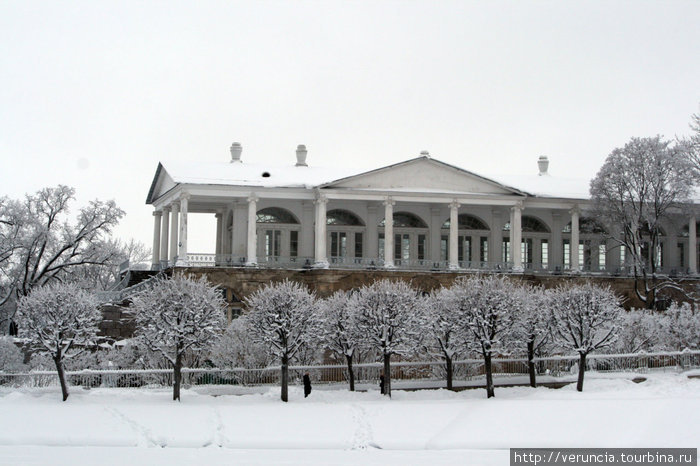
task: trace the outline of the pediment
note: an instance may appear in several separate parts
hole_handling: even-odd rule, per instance
[[[462,169],[428,157],[421,157],[325,184],[322,188],[336,188],[382,190],[398,190],[432,192],[456,192],[486,194],[525,194],[520,191]]]
[[[159,163],[147,197],[146,203],[149,204],[156,200],[164,194],[172,189],[176,184],[172,177],[168,174],[163,165]]]

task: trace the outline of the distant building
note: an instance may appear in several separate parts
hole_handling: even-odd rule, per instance
[[[278,268],[329,268],[446,271],[473,270],[548,273],[629,274],[624,248],[606,241],[589,217],[588,180],[564,179],[549,175],[547,157],[539,157],[537,175],[516,177],[485,177],[435,159],[425,152],[410,160],[366,172],[309,166],[306,161],[307,149],[301,144],[296,150],[296,163],[274,166],[243,163],[241,144],[231,145],[231,161],[216,163],[159,163],[146,203],[154,206],[153,249],[154,269],[170,266],[211,267],[252,266]],[[698,255],[697,218],[700,208],[689,215],[679,213],[664,229],[660,247],[646,254],[667,274],[697,274]],[[218,227],[210,233],[215,255],[188,250],[188,213],[215,214]]]

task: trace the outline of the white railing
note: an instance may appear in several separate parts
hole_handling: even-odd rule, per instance
[[[700,368],[700,350],[685,350],[681,352],[669,352],[622,354],[592,354],[587,357],[587,370],[602,372],[625,372],[646,373],[664,371],[681,371]],[[70,385],[87,387],[164,387],[172,385],[172,369],[125,369],[121,370],[86,370],[65,372]],[[225,385],[254,386],[275,385],[279,383],[280,369],[278,365],[264,368],[183,368],[183,385]],[[445,379],[445,364],[441,361],[426,361],[408,362],[391,362],[391,379],[399,382],[410,381],[435,382],[436,386]],[[318,384],[329,384],[346,383],[348,376],[347,367],[343,365],[314,365],[310,366],[289,366],[290,381],[300,381],[304,373],[309,372],[311,379]],[[58,386],[58,379],[55,371],[31,371],[33,372],[9,373],[0,372],[0,386],[13,387],[39,387]],[[578,355],[535,358],[535,364],[538,374],[559,377],[576,372],[579,361]],[[455,382],[480,381],[484,375],[483,359],[456,360],[453,364],[453,377]],[[493,377],[500,378],[527,375],[527,360],[523,358],[492,358]],[[356,384],[376,384],[383,369],[382,363],[363,363],[353,365]]]

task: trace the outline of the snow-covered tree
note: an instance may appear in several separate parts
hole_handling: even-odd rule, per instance
[[[632,138],[624,147],[613,150],[591,183],[590,191],[594,206],[596,219],[604,228],[611,240],[624,247],[634,275],[636,296],[650,309],[656,309],[659,293],[670,287],[682,293],[682,288],[666,277],[662,278],[657,275],[658,263],[656,257],[660,247],[661,226],[667,219],[671,209],[688,202],[697,179],[690,162],[688,152],[681,143],[674,145],[657,136],[650,138]]]
[[[219,368],[233,368],[237,367],[248,368],[263,368],[269,366],[273,361],[265,347],[261,344],[254,341],[249,332],[250,324],[246,315],[243,315],[233,320],[224,333],[221,338],[213,347],[210,354],[211,361]]]
[[[587,283],[582,285],[573,285],[560,287],[553,291],[550,303],[552,311],[551,316],[554,336],[564,348],[575,351],[579,353],[579,370],[577,386],[577,391],[582,391],[586,364],[586,356],[593,351],[609,347],[615,343],[621,320],[621,309],[618,298],[610,288],[603,288]]]
[[[621,313],[620,322],[620,329],[614,347],[615,352],[626,354],[629,353],[636,353],[642,351],[652,351],[658,348],[661,342],[661,322],[663,315],[654,311],[643,309],[633,309]]]
[[[173,400],[180,400],[181,371],[186,353],[206,351],[218,340],[225,324],[225,313],[227,306],[219,289],[209,284],[205,276],[195,279],[191,276],[175,275],[171,278],[160,278],[155,281],[152,287],[139,293],[133,298],[133,306],[137,328],[136,335],[151,351],[159,353],[167,360],[174,370],[173,383]]]
[[[32,348],[39,353],[50,356],[54,363],[59,377],[64,402],[69,395],[64,370],[64,360],[78,355],[94,342],[102,316],[97,307],[97,301],[93,294],[79,288],[73,284],[54,283],[41,287],[37,287],[19,301],[16,318],[19,324],[19,336],[28,340]]]
[[[420,325],[424,332],[424,337],[420,340],[422,348],[431,358],[437,357],[444,361],[445,365],[447,390],[453,390],[453,361],[466,353],[468,344],[464,334],[460,332],[460,324],[457,318],[455,294],[448,288],[435,289],[429,296],[420,300],[419,312]]]
[[[24,358],[22,351],[17,346],[14,341],[14,338],[5,336],[0,338],[0,372],[18,372],[24,370],[25,366],[23,362]]]
[[[345,359],[347,365],[349,386],[350,392],[355,390],[355,382],[353,366],[353,360],[358,344],[358,338],[354,321],[356,306],[354,302],[355,297],[347,292],[339,291],[329,297],[320,301],[318,315],[320,332],[324,347],[330,350],[337,356]]]
[[[527,356],[530,385],[536,388],[536,369],[534,360],[535,356],[551,339],[550,322],[549,295],[543,289],[527,286],[520,286],[514,292],[515,303],[512,310],[513,320],[511,335],[513,342],[519,347],[525,346]]]
[[[694,311],[688,303],[674,303],[662,314],[657,314],[661,344],[659,349],[677,351],[681,351],[687,349],[695,350],[700,349],[700,311]]]
[[[413,323],[417,321],[417,307],[418,299],[416,290],[405,283],[400,281],[379,280],[368,286],[363,286],[357,293],[354,300],[356,308],[356,329],[360,337],[361,344],[377,351],[382,355],[384,367],[384,384],[385,394],[391,396],[391,356],[395,354],[401,354],[410,350],[414,340],[417,336],[416,327]]]
[[[66,186],[59,186],[55,188],[45,188],[32,195],[27,195],[23,201],[17,201],[6,198],[0,198],[0,308],[3,312],[0,318],[0,324],[7,327],[14,314],[14,302],[27,295],[35,286],[42,286],[53,281],[68,281],[70,274],[88,266],[106,266],[114,261],[115,250],[107,244],[112,230],[125,213],[111,201],[104,202],[95,200],[79,210],[76,221],[68,221],[69,206],[74,199],[74,189]]]
[[[281,282],[268,284],[247,298],[248,318],[250,333],[254,341],[264,346],[272,357],[279,359],[281,363],[281,398],[283,402],[288,402],[288,369],[289,363],[309,340],[318,338],[317,321],[313,316],[316,305],[315,296],[302,284],[286,280]]]
[[[460,325],[460,331],[462,340],[468,343],[470,349],[482,355],[485,364],[487,397],[495,397],[492,370],[492,357],[494,353],[507,353],[508,336],[512,326],[513,316],[513,311],[516,307],[516,301],[515,294],[516,286],[503,277],[492,275],[457,279],[451,288],[455,298],[455,308]]]

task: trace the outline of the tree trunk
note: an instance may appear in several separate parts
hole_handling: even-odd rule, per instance
[[[530,386],[532,387],[536,387],[536,373],[534,359],[534,341],[528,341],[527,346],[528,371],[529,372]]]
[[[453,367],[452,358],[446,354],[445,353],[446,372],[447,384],[447,389],[452,391],[453,387]]]
[[[585,368],[586,368],[586,353],[580,353],[579,365],[579,369],[577,385],[577,391],[582,392],[583,388]]]
[[[347,365],[348,369],[349,387],[350,392],[351,391],[355,391],[355,381],[353,369],[353,357],[352,355],[348,355],[346,354]]]
[[[486,380],[487,398],[495,397],[492,373],[492,366],[491,361],[492,357],[490,351],[484,354],[485,368],[486,376]]]
[[[384,353],[384,376],[385,384],[384,386],[385,390],[385,394],[391,397],[391,370],[390,359],[391,355]]]
[[[180,401],[181,374],[182,364],[182,352],[177,352],[176,359],[174,367],[173,392],[173,401]]]
[[[281,372],[281,399],[284,403],[288,401],[288,357],[285,353],[282,357]]]
[[[63,401],[66,401],[69,395],[63,364],[61,357],[60,350],[58,354],[54,359],[61,387]]]

